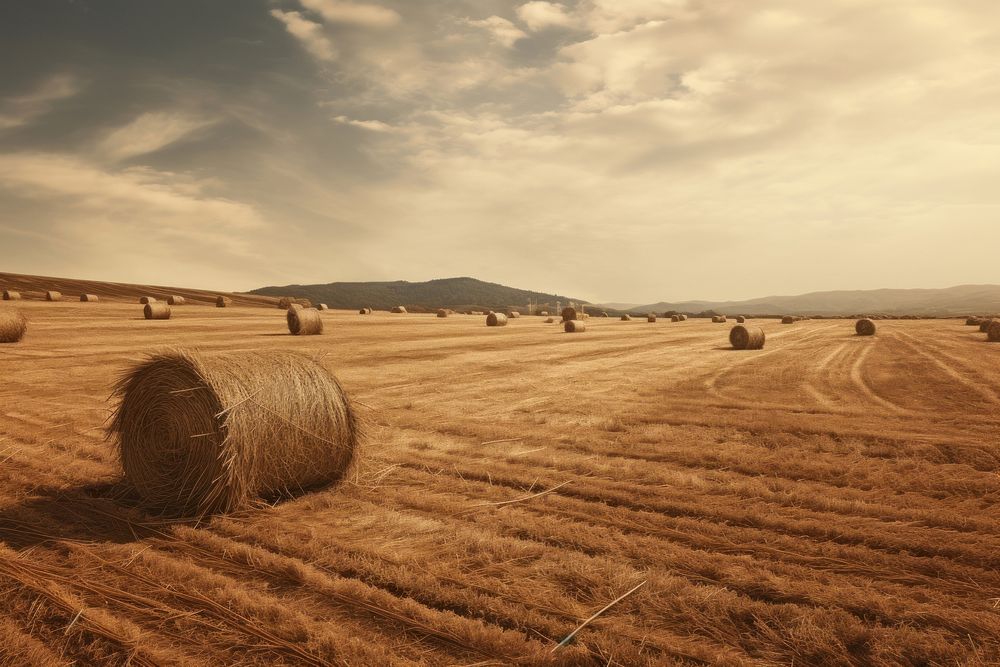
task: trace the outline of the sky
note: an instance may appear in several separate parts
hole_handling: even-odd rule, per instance
[[[574,2],[483,0],[11,0],[0,4],[0,271],[236,291],[272,284],[469,277],[599,302],[745,298],[819,290],[930,287],[1000,281],[1000,4],[993,0],[581,0]]]

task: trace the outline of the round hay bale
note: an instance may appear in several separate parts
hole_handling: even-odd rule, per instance
[[[279,297],[277,304],[277,308],[281,309],[286,310],[290,307],[293,302],[292,297]]]
[[[764,348],[765,338],[765,334],[762,328],[758,327],[748,327],[742,324],[737,324],[731,330],[729,336],[730,343],[734,349],[741,350],[758,350]]]
[[[555,321],[556,320],[552,317],[548,317],[544,322],[545,323],[554,323]]]
[[[491,327],[498,326],[506,326],[508,322],[508,317],[502,313],[491,312],[486,318],[486,325]]]
[[[605,318],[609,317],[608,313],[606,312],[602,312],[600,316]]]
[[[967,326],[974,326],[978,327],[981,323],[981,319],[978,317],[970,317],[966,319],[965,324]]]
[[[566,321],[577,320],[577,312],[575,308],[571,307],[565,307],[561,312],[561,317],[564,322]]]
[[[296,335],[317,335],[323,333],[323,321],[318,310],[313,308],[293,307],[288,308],[286,317],[288,328],[291,334]]]
[[[712,316],[711,320],[712,320],[713,323],[717,323],[721,322],[721,319],[717,316]]]
[[[541,316],[546,317],[549,315],[548,311],[542,311],[538,314]]]
[[[180,516],[198,516],[247,508],[258,498],[273,499],[339,480],[348,471],[359,439],[358,424],[346,395],[333,375],[311,357],[289,352],[250,353],[244,352],[204,356],[184,351],[156,355],[126,371],[113,388],[118,403],[108,431],[114,437],[126,480],[133,485],[147,506],[164,513]]]
[[[515,310],[511,310],[508,314],[508,317],[512,319],[516,319],[520,317],[521,316],[520,312]]]
[[[316,306],[317,310],[322,311],[330,310],[329,309],[326,303],[321,303]]]
[[[20,311],[9,308],[0,309],[0,343],[16,343],[20,341],[25,333],[27,328],[27,320]]]
[[[736,321],[738,324],[742,324],[746,322],[746,317],[741,315],[736,317]]]
[[[657,317],[655,313],[651,313],[647,314],[647,322],[651,323],[655,323],[657,321]]]
[[[60,292],[56,291],[48,290],[50,291],[46,291],[45,296],[46,301],[54,302],[62,300],[62,296]]]
[[[590,318],[590,314],[584,312],[580,315],[579,316],[581,320],[585,320]]]
[[[223,308],[228,307],[231,303],[231,299],[221,295],[216,297],[216,307]]]
[[[569,320],[564,323],[564,331],[567,333],[574,333],[583,332],[586,330],[586,326],[584,322],[579,320]]]
[[[987,340],[990,342],[1000,342],[1000,320],[994,320],[990,325],[987,331]]]
[[[407,312],[406,308],[403,306],[397,306],[392,309],[391,313],[402,314],[406,314]]]
[[[791,324],[795,322],[795,318],[792,316],[784,316],[781,320],[782,325],[783,324]]]
[[[623,314],[619,317],[621,321],[631,321],[631,316],[627,314]]]
[[[157,299],[153,297],[147,296],[143,296],[139,298],[139,303],[145,305],[145,304],[156,303]]]
[[[873,336],[876,332],[876,325],[871,319],[865,318],[857,320],[855,327],[857,336]]]
[[[21,300],[21,295],[19,292],[11,290],[3,290],[3,300],[7,301],[14,300]]]
[[[143,312],[146,320],[165,320],[170,319],[171,313],[171,309],[168,304],[160,302],[155,302],[153,303],[147,303],[144,307]]]
[[[364,315],[368,315],[372,314],[372,309],[370,308],[364,307],[359,310],[359,314]]]
[[[301,310],[305,307],[300,304],[296,302],[292,302],[286,310]]]
[[[90,294],[80,294],[80,302],[98,302],[100,298],[96,295]]]
[[[682,315],[679,315],[680,319],[680,321],[685,321],[688,319],[688,315],[684,314],[680,314]]]
[[[305,308],[312,308],[314,307],[310,299],[303,298],[293,300],[295,301],[293,302]]]
[[[981,320],[979,327],[980,332],[987,333],[991,325],[995,320],[990,318],[986,318]]]
[[[167,304],[173,306],[179,305],[183,305],[187,302],[184,297],[177,295],[171,295],[167,297]]]
[[[439,318],[447,318],[448,316],[448,311],[444,309],[438,309],[437,312],[436,316]]]
[[[671,322],[675,323],[681,321],[681,317],[678,315],[672,315],[670,318]]]

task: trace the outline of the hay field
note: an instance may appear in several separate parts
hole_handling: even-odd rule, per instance
[[[729,350],[728,329],[701,319],[678,323],[589,319],[585,334],[564,334],[561,325],[530,316],[488,329],[483,317],[324,312],[323,336],[289,336],[283,310],[247,307],[179,307],[169,321],[144,321],[140,305],[19,302],[31,323],[22,343],[0,348],[0,664],[500,665],[505,664],[619,665],[722,664],[734,665],[998,664],[1000,657],[1000,348],[958,320],[879,322],[876,337],[855,337],[853,320],[763,321],[768,343],[760,352]],[[119,468],[103,432],[113,380],[145,353],[175,345],[211,351],[301,350],[323,355],[368,423],[364,457],[349,482],[264,509],[194,524],[146,516],[116,496]],[[604,605],[644,580],[646,585],[581,631],[574,643],[552,652],[556,643]]]

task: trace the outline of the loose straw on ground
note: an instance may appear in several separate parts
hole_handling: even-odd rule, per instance
[[[645,580],[611,602],[587,619],[554,647],[551,652],[554,652],[560,648],[565,646],[572,642],[575,636],[591,623],[604,613],[632,595],[646,584],[649,580]]]

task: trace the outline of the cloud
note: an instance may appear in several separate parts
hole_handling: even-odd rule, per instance
[[[28,93],[8,98],[0,102],[0,130],[9,129],[28,124],[36,118],[48,112],[55,102],[74,96],[80,91],[81,87],[80,81],[75,77],[67,74],[59,74],[42,81],[35,89]]]
[[[566,8],[563,4],[541,1],[532,1],[524,4],[517,8],[517,14],[520,20],[527,25],[530,30],[537,31],[556,26],[571,26],[574,22],[574,18],[567,14]]]
[[[372,28],[386,28],[398,24],[401,16],[393,10],[378,5],[349,2],[342,0],[300,0],[300,4],[305,8],[318,14],[326,21],[330,23],[341,23]]]
[[[298,40],[307,51],[316,59],[322,61],[332,61],[336,59],[337,53],[332,43],[324,34],[322,25],[304,18],[300,12],[289,12],[276,9],[270,11],[271,16],[280,21],[285,25],[287,31]]]
[[[123,160],[157,151],[184,139],[196,131],[211,125],[215,121],[177,112],[149,112],[141,115],[127,125],[112,131],[101,140],[98,146],[99,152],[110,159],[117,161]]]
[[[486,30],[490,33],[493,40],[507,48],[512,47],[517,41],[526,37],[526,34],[507,19],[494,15],[485,19],[477,20],[471,19],[467,20],[468,25]]]
[[[375,132],[391,132],[393,127],[383,122],[376,120],[360,120],[352,119],[346,116],[340,115],[333,118],[335,122],[356,127]]]

